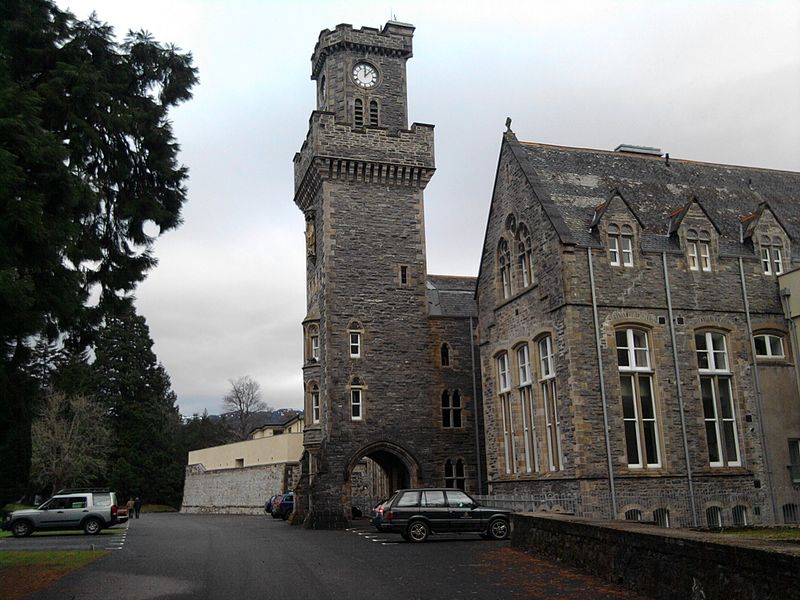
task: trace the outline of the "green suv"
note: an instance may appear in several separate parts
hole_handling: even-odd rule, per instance
[[[2,529],[11,531],[15,537],[25,537],[37,530],[57,530],[82,529],[87,534],[98,534],[103,529],[127,521],[127,517],[120,514],[117,503],[116,493],[107,489],[95,488],[76,488],[74,489],[63,489],[37,508],[14,511],[8,515],[2,525]]]

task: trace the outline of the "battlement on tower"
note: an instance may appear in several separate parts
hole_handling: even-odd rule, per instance
[[[376,54],[399,56],[406,58],[412,57],[412,42],[414,26],[394,21],[388,21],[383,28],[364,27],[354,30],[351,24],[338,24],[334,30],[324,29],[320,34],[311,59],[312,63],[312,79],[316,80],[320,73],[321,68],[328,56],[340,50],[359,50]]]

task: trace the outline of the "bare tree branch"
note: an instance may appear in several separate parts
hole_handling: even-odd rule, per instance
[[[227,395],[223,398],[223,410],[234,415],[236,435],[241,441],[246,439],[252,424],[252,418],[255,413],[268,410],[267,404],[261,400],[261,391],[259,383],[246,374],[234,380],[229,380],[231,388]]]

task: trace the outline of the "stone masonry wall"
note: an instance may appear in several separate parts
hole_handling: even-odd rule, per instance
[[[673,600],[677,598],[691,598],[753,600],[794,600],[800,598],[800,550],[788,547],[780,549],[763,542],[748,540],[722,539],[717,535],[661,529],[652,525],[624,522],[610,524],[593,522],[566,516],[543,516],[528,514],[514,514],[512,546],[541,557],[561,561],[658,600]]]
[[[299,473],[298,463],[278,463],[270,465],[206,471],[196,465],[191,465],[187,467],[181,512],[190,513],[233,514],[259,514],[263,512],[265,503],[272,495],[284,492],[293,488]]]

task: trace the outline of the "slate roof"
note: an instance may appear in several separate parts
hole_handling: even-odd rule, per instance
[[[475,294],[477,278],[473,277],[445,276],[429,275],[427,279],[427,293],[429,316],[458,317],[477,317],[477,304],[475,300]]]
[[[695,199],[720,231],[721,252],[734,255],[751,254],[740,244],[741,218],[751,213],[760,213],[765,202],[793,240],[800,240],[800,173],[794,172],[708,163],[657,156],[558,146],[517,141],[513,133],[506,133],[506,139],[564,243],[598,247],[600,240],[590,230],[598,206],[607,201],[616,189],[643,226],[642,247],[646,250],[679,251],[675,238],[669,236],[670,215]],[[792,246],[800,252],[800,243]]]

